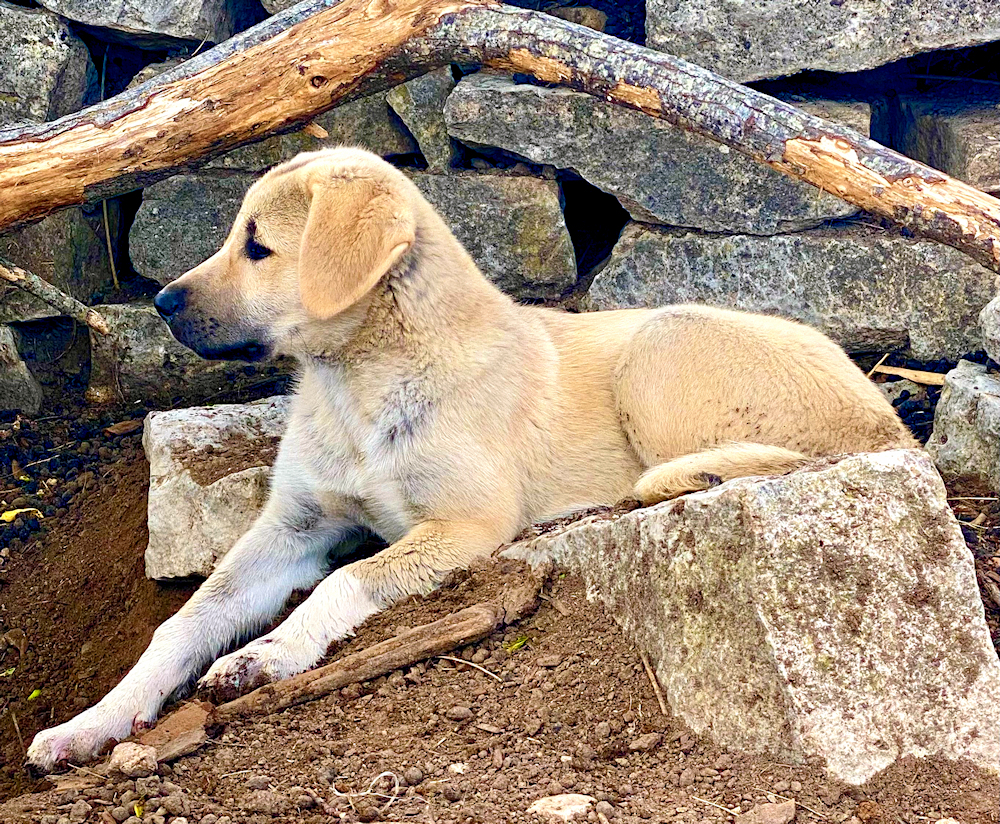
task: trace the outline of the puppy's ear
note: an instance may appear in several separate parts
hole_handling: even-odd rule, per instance
[[[311,202],[300,251],[299,268],[301,300],[307,312],[318,319],[328,319],[348,308],[367,293],[415,241],[415,221],[411,208],[402,195],[384,182],[366,177],[333,177],[320,173],[306,184],[311,194]]]

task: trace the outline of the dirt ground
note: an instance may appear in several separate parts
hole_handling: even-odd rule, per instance
[[[565,792],[587,793],[602,802],[589,820],[688,822],[695,824],[732,821],[729,811],[787,797],[798,801],[798,821],[870,824],[933,822],[948,816],[966,824],[996,823],[1000,788],[997,778],[960,764],[932,760],[897,765],[858,789],[828,781],[819,765],[780,764],[721,750],[661,712],[638,654],[599,605],[588,601],[579,579],[555,576],[536,615],[454,655],[482,667],[438,659],[261,720],[235,723],[201,750],[148,779],[100,782],[84,790],[46,791],[46,781],[32,781],[21,766],[25,746],[37,730],[68,718],[100,698],[139,656],[157,625],[181,605],[192,585],[157,586],[143,577],[147,467],[135,433],[114,439],[117,460],[96,466],[90,485],[77,493],[51,527],[33,533],[0,563],[0,630],[8,640],[0,665],[0,798],[14,799],[0,807],[0,822],[135,824],[135,809],[150,824],[261,824],[328,821],[511,822],[533,820],[526,807],[538,797]],[[457,576],[436,595],[398,605],[367,623],[356,638],[331,655],[356,650],[490,596],[498,586],[495,569]],[[958,488],[953,503],[974,554],[994,642],[1000,642],[1000,508],[995,496]],[[509,567],[506,581],[521,573]]]

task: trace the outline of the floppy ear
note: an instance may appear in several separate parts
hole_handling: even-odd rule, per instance
[[[311,204],[300,248],[299,269],[301,300],[309,315],[326,320],[348,308],[367,293],[415,241],[415,221],[411,208],[402,195],[394,191],[384,182],[365,177],[328,177],[322,174],[310,182]]]

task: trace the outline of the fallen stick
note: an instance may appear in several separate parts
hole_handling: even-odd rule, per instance
[[[525,617],[536,609],[539,601],[539,585],[525,585],[509,592],[501,602],[480,603],[450,614],[437,621],[410,629],[395,637],[321,667],[257,689],[241,697],[217,707],[211,717],[215,722],[225,724],[243,716],[268,714],[319,698],[350,684],[370,680],[485,638],[500,627]]]
[[[685,61],[544,14],[483,0],[305,0],[260,24],[117,97],[49,123],[20,125],[0,129],[0,230],[35,220],[61,207],[113,196],[174,174],[185,165],[299,126],[340,103],[380,91],[447,64],[478,64],[571,87],[667,121],[727,145],[759,161],[927,237],[960,249],[984,265],[1000,272],[1000,200],[885,147],[847,128],[810,115],[795,107]]]
[[[921,370],[898,367],[886,366],[879,364],[872,369],[873,373],[890,375],[907,379],[919,384],[935,386],[943,386],[945,382],[945,375],[941,373],[937,373]]]
[[[56,309],[61,313],[82,322],[102,335],[108,335],[110,330],[105,319],[99,313],[30,272],[0,257],[0,278],[37,297]]]

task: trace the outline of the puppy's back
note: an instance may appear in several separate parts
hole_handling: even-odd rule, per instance
[[[819,332],[804,325],[779,318],[694,305],[678,305],[656,311],[638,328],[618,362],[616,381],[618,407],[636,429],[634,441],[647,466],[721,442],[749,442],[779,446],[812,456],[917,446],[915,441],[882,394],[836,344]]]

